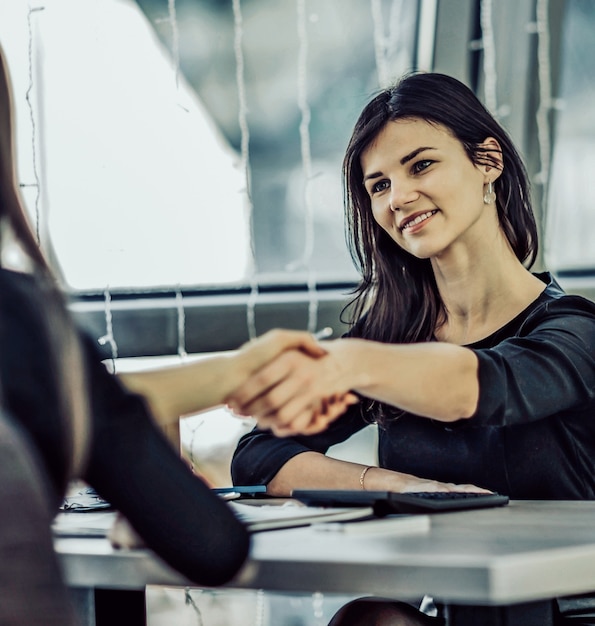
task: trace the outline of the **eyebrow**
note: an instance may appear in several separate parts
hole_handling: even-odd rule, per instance
[[[436,148],[429,146],[423,146],[414,150],[400,159],[400,164],[404,165],[415,158],[419,154],[427,150],[435,150]],[[367,180],[377,178],[382,176],[382,172],[375,172],[364,176],[363,182],[365,183]]]

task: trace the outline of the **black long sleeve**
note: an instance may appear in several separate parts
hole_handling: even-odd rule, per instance
[[[231,508],[194,475],[153,423],[142,399],[123,390],[117,380],[107,372],[102,364],[89,358],[92,391],[93,443],[85,479],[107,500],[125,516],[149,547],[173,567],[198,584],[213,586],[223,584],[232,578],[246,559],[249,548],[249,538],[245,527],[236,517]]]

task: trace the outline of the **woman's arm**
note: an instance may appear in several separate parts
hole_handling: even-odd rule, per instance
[[[179,417],[214,407],[223,403],[225,397],[241,380],[241,367],[236,357],[232,355],[221,355],[178,365],[143,371],[119,373],[118,377],[129,390],[145,397],[154,416],[159,424],[165,427],[177,421]]]
[[[454,421],[472,416],[476,409],[479,396],[478,361],[474,352],[462,347],[444,343],[402,344],[386,344],[358,339],[343,339],[323,343],[328,354],[316,359],[296,351],[284,351],[275,361],[261,369],[233,393],[228,403],[239,413],[256,416],[261,426],[291,429],[293,423],[303,424],[306,418],[324,397],[339,395],[354,391],[370,398],[394,405],[411,413],[443,421]]]
[[[266,493],[277,496],[289,496],[294,489],[341,489],[390,491],[401,492],[424,491],[469,491],[476,492],[484,490],[472,485],[464,485],[421,479],[414,476],[377,467],[368,467],[360,464],[334,459],[314,451],[298,454],[285,463],[268,485]]]
[[[456,345],[438,342],[411,344],[387,344],[359,339],[345,339],[328,346],[329,354],[351,375],[353,382],[352,389],[370,398],[396,406],[410,413],[447,422],[471,417],[475,412],[479,397],[478,362],[476,355],[472,350]]]
[[[119,373],[118,377],[129,390],[145,397],[153,414],[160,425],[164,427],[176,422],[180,416],[198,412],[224,403],[228,395],[251,375],[285,350],[295,349],[316,359],[326,353],[319,343],[309,333],[293,331],[272,331],[259,338],[244,345],[239,352],[216,356],[177,365],[136,372]]]

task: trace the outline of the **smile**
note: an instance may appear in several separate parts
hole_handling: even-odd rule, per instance
[[[413,218],[404,220],[404,222],[398,227],[401,232],[414,227],[428,219],[438,212],[437,210],[433,210],[418,215]]]

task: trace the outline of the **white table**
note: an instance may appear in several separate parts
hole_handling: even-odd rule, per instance
[[[400,599],[410,599],[428,594],[448,605],[500,607],[538,602],[560,596],[595,591],[595,502],[536,502],[512,502],[507,507],[431,516],[430,531],[420,534],[403,535],[324,532],[310,528],[267,532],[255,535],[250,560],[229,587],[291,592],[311,592],[384,595]],[[192,585],[146,550],[120,551],[112,549],[106,539],[56,539],[56,550],[62,558],[67,584],[76,587],[142,591],[147,584]],[[485,613],[490,615],[503,614],[499,609]],[[505,623],[494,620],[481,625]],[[527,621],[518,624],[530,626]]]

